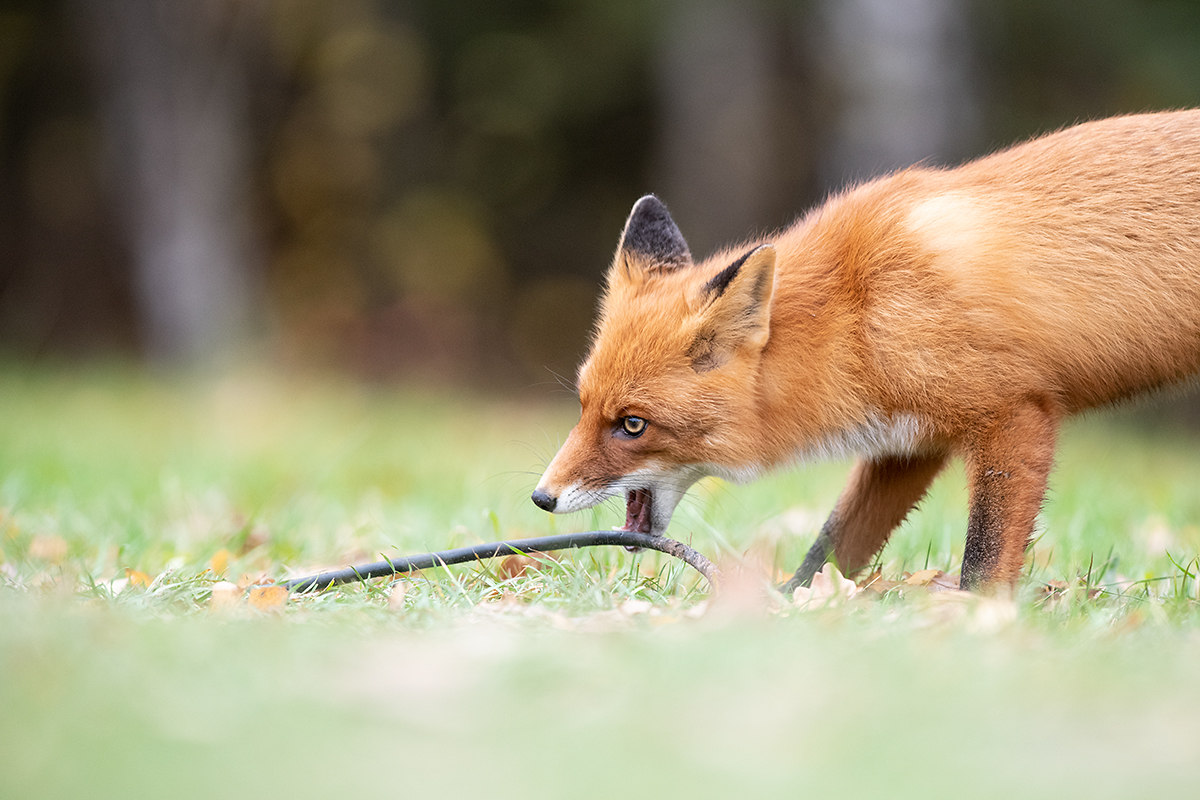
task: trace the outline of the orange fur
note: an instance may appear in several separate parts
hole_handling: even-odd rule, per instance
[[[694,263],[664,208],[650,197],[636,205],[609,275],[593,347],[578,376],[582,419],[547,470],[534,498],[557,511],[576,510],[620,491],[645,488],[654,495],[653,531],[661,534],[683,490],[706,473],[741,479],[800,458],[850,449],[864,459],[792,585],[807,581],[830,555],[849,571],[865,566],[921,495],[947,457],[960,454],[967,464],[971,506],[963,571],[964,586],[991,589],[1015,585],[1045,488],[1059,422],[1067,415],[1186,381],[1200,371],[1200,110],[1113,118],[1070,128],[952,169],[913,168],[845,191],[779,234]],[[629,415],[649,421],[644,433],[633,439],[616,428]]]

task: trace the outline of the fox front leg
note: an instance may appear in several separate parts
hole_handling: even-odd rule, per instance
[[[1050,402],[1027,401],[1008,413],[968,444],[965,454],[970,498],[968,529],[960,582],[961,589],[991,591],[1015,588],[1024,563],[1024,555],[1045,495],[1048,475],[1052,466],[1059,416]]]
[[[924,495],[929,485],[944,465],[946,457],[943,453],[937,455],[888,457],[874,460],[861,459],[855,464],[846,487],[800,568],[780,589],[786,595],[798,587],[809,585],[813,577],[831,557],[841,569],[848,576],[868,565],[874,556],[883,546],[892,532]]]

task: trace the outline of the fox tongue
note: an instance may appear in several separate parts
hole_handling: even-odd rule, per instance
[[[652,496],[648,489],[634,489],[627,492],[626,515],[626,520],[623,530],[650,534],[652,527],[651,520]]]

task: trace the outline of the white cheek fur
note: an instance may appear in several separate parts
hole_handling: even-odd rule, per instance
[[[613,496],[617,493],[616,487],[612,485],[598,489],[587,489],[583,488],[577,483],[564,488],[559,494],[554,513],[571,513],[589,508]]]

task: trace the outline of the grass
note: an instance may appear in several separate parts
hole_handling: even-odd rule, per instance
[[[433,571],[392,586],[377,582],[290,602],[275,611],[209,609],[214,562],[232,582],[289,577],[327,567],[490,540],[618,524],[617,507],[556,519],[533,509],[527,494],[577,412],[569,397],[494,398],[239,373],[212,379],[149,377],[125,368],[57,370],[7,364],[0,375],[0,797],[480,796],[531,797],[927,796],[945,792],[983,798],[1045,793],[1102,798],[1192,792],[1200,779],[1200,595],[1196,579],[1200,536],[1200,436],[1144,427],[1129,417],[1088,419],[1068,427],[1027,577],[1015,605],[897,594],[806,611],[739,593],[709,604],[703,580],[668,558],[613,549],[587,550],[512,577],[495,563]],[[848,464],[811,465],[738,488],[706,481],[680,509],[670,532],[732,568],[745,553],[782,570],[794,568],[839,490]],[[965,525],[965,491],[959,467],[945,475],[882,555],[885,578],[928,566],[957,570]]]

